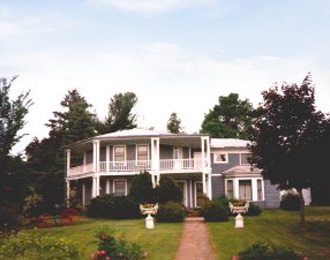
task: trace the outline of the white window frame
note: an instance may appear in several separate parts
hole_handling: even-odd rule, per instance
[[[264,181],[262,177],[246,177],[238,178],[240,177],[235,178],[231,177],[233,178],[226,178],[225,181],[225,193],[226,197],[228,193],[227,190],[227,182],[228,180],[232,180],[233,182],[233,193],[234,199],[238,199],[239,197],[239,182],[242,180],[251,180],[252,196],[252,201],[250,202],[261,202],[258,199],[258,192],[257,181],[260,180],[261,180],[262,195],[262,199],[261,201],[265,201],[265,186]],[[238,191],[237,189],[238,187]]]
[[[126,145],[114,145],[113,147],[113,151],[112,158],[114,163],[116,164],[121,163],[125,165],[126,165],[127,157],[127,149]],[[115,158],[115,153],[116,147],[124,147],[124,161],[116,161]]]
[[[145,163],[146,162],[150,160],[150,149],[148,144],[137,144],[136,147],[136,165],[144,165]],[[139,151],[138,148],[140,146],[146,146],[147,148],[147,160],[139,160],[138,157],[139,156],[138,151]],[[138,162],[143,162],[141,163]]]
[[[127,179],[114,179],[113,182],[113,194],[116,195],[116,182],[122,182],[122,180],[125,184],[125,196],[129,195],[128,194],[128,190]]]
[[[220,152],[220,151],[218,152],[213,152],[213,163],[216,164],[227,164],[228,162],[228,153],[224,152]],[[220,161],[216,160],[218,154],[224,154],[225,156],[225,161]]]
[[[246,153],[240,153],[239,155],[240,161],[240,165],[250,165],[248,162],[245,164],[242,163],[242,156],[243,154],[246,155],[244,154],[251,155],[251,153],[247,152]]]
[[[228,197],[228,181],[232,181],[232,194],[233,192],[232,196],[233,195],[231,199],[234,199],[235,198],[235,194],[234,189],[235,189],[234,180],[232,179],[225,179],[225,196]]]

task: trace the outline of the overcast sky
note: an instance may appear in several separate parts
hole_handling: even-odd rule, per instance
[[[274,1],[228,0],[32,0],[0,0],[0,77],[20,76],[12,86],[12,97],[23,91],[32,90],[30,95],[34,102],[27,117],[28,122],[23,132],[29,133],[15,150],[22,150],[34,136],[41,138],[47,136],[48,130],[44,125],[52,116],[52,111],[60,111],[60,102],[69,89],[77,88],[92,106],[101,119],[105,116],[110,97],[119,92],[133,91],[138,95],[139,102],[135,110],[139,116],[139,127],[153,127],[164,131],[171,112],[176,112],[182,120],[182,124],[187,132],[198,131],[204,116],[217,102],[219,96],[235,92],[242,98],[248,98],[256,105],[262,101],[261,90],[267,90],[275,82],[301,83],[307,73],[311,72],[316,88],[317,106],[324,112],[330,112],[330,2],[326,0],[278,0]]]

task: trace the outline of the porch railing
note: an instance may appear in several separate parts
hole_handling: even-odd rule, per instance
[[[138,161],[133,160],[129,161],[123,161],[119,162],[109,161],[110,162],[103,161],[99,162],[99,166],[98,171],[101,172],[138,172],[144,170],[152,170],[153,166],[155,169],[155,164],[152,164],[152,160],[142,161]],[[179,171],[177,172],[188,170],[195,170],[197,171],[203,168],[203,161],[200,158],[196,159],[171,159],[159,160],[159,172],[170,171]],[[79,166],[70,168],[68,172],[68,176],[76,175],[93,172],[93,164],[87,164]]]

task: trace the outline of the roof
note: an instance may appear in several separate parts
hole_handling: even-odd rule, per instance
[[[240,139],[224,138],[212,138],[211,141],[211,148],[246,148],[250,142],[250,141]]]
[[[254,167],[250,165],[237,165],[239,166],[235,166],[223,172],[224,175],[238,175],[255,174],[261,174],[262,171],[258,168]]]
[[[134,129],[124,130],[122,130],[97,136],[98,137],[104,138],[109,137],[113,138],[114,137],[125,137],[144,136],[163,136],[176,135],[174,134],[169,132],[150,130],[151,129],[135,128]]]

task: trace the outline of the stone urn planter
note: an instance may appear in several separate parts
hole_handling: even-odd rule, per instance
[[[237,214],[237,215],[235,218],[235,228],[243,228],[244,226],[244,219],[242,215],[240,214],[248,212],[249,207],[249,203],[247,202],[242,203],[242,202],[237,203],[233,202],[229,202],[229,207],[231,212]]]
[[[140,204],[140,210],[143,215],[147,215],[147,217],[145,219],[145,228],[148,229],[153,229],[154,227],[154,218],[150,215],[154,215],[157,213],[158,207],[158,203],[154,204]]]

